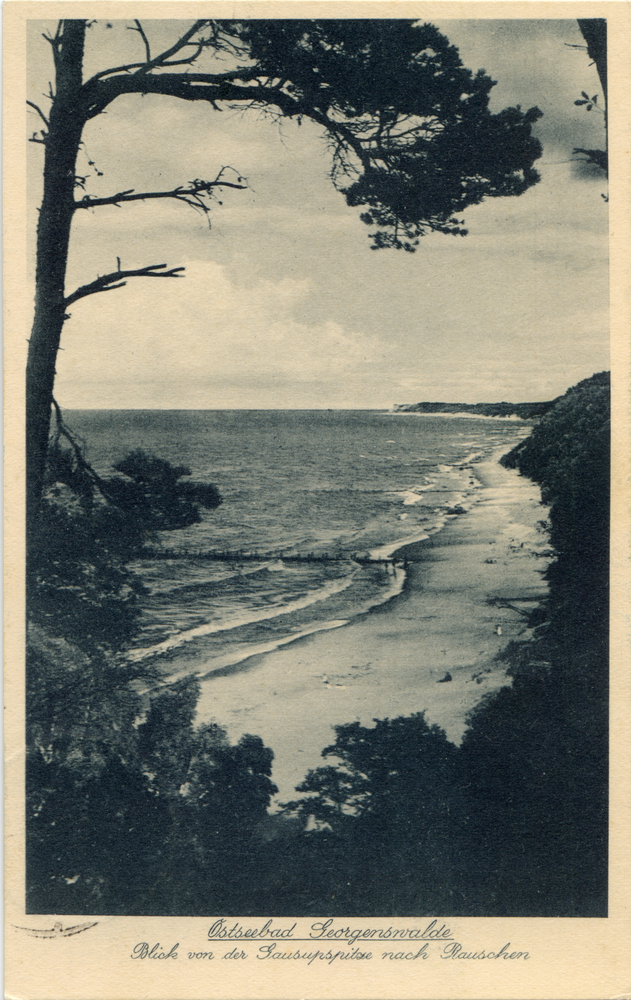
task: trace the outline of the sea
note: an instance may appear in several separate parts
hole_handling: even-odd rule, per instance
[[[190,467],[192,480],[215,484],[224,501],[216,510],[202,512],[201,524],[158,535],[150,557],[129,564],[145,584],[140,631],[128,655],[131,660],[174,661],[194,657],[200,675],[210,675],[311,633],[338,627],[396,597],[405,585],[406,569],[405,545],[427,538],[471,506],[480,485],[475,475],[476,464],[499,450],[509,450],[530,431],[522,420],[361,410],[76,410],[65,413],[66,422],[83,441],[88,460],[101,475],[114,475],[112,465],[133,449],[142,449],[172,463]]]

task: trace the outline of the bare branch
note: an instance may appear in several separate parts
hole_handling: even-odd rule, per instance
[[[52,37],[46,33],[41,36],[50,44],[53,56],[53,61],[56,68],[57,68],[59,60],[59,41],[62,22],[59,20],[57,28],[56,35]]]
[[[576,160],[567,162],[581,162],[591,164],[597,166],[606,174],[608,174],[608,155],[606,150],[578,148],[574,148],[572,153],[576,155],[580,153],[585,154],[585,158],[580,158]]]
[[[56,432],[54,438],[54,443],[57,444],[60,437],[64,437],[70,444],[75,456],[77,463],[82,469],[88,473],[106,500],[108,495],[104,491],[105,483],[90,464],[85,458],[78,443],[70,430],[64,422],[60,406],[53,395],[50,397],[55,411],[56,423]]]
[[[123,279],[136,276],[165,278],[172,277],[183,277],[178,273],[186,269],[182,266],[165,270],[167,264],[153,265],[147,266],[143,268],[124,271],[120,269],[120,259],[117,257],[118,271],[99,277],[89,284],[80,287],[64,300],[64,309],[83,297],[117,288],[123,287],[127,284]]]
[[[149,73],[152,69],[164,65],[169,56],[175,54],[187,45],[191,36],[209,22],[205,21],[197,21],[193,27],[168,50],[151,60],[149,42],[140,22],[135,20],[136,27],[128,29],[138,32],[143,39],[147,56],[146,61],[139,61],[108,68],[97,73],[86,82],[87,86],[96,81],[115,74],[128,72],[135,69],[138,74]],[[182,63],[190,63],[198,56],[207,43],[201,40],[196,45],[196,53],[186,59],[166,65],[178,65]]]
[[[38,105],[27,99],[26,103],[37,112],[45,124],[49,128],[50,126],[48,120]]]
[[[209,218],[214,188],[227,188],[239,190],[247,189],[248,185],[246,180],[230,167],[222,167],[214,181],[208,181],[199,179],[189,182],[187,186],[182,186],[168,191],[148,192],[137,193],[130,189],[102,198],[86,195],[74,204],[75,209],[87,209],[110,205],[119,207],[122,203],[155,199],[171,199],[180,201],[201,212]],[[228,170],[232,170],[237,178],[236,182],[224,180],[223,175]]]
[[[134,28],[130,28],[127,30],[133,30],[138,32],[141,36],[143,40],[145,46],[146,56],[146,61],[149,62],[151,61],[151,55],[149,42],[140,22],[138,19],[134,19],[136,27]]]
[[[206,74],[207,78],[217,83],[236,80],[245,81],[252,80],[260,75],[258,69],[254,67],[243,67],[221,73],[215,74]],[[93,75],[86,84],[120,73],[124,73],[147,66],[145,62],[135,62],[109,68]],[[206,42],[199,43],[198,49],[193,56],[181,60],[160,64],[168,67],[192,63],[197,57],[202,49],[206,46]],[[191,78],[187,74],[186,79]],[[136,92],[143,92],[137,89]]]
[[[175,44],[152,60],[148,60],[143,67],[136,71],[138,75],[143,75],[150,72],[150,70],[157,66],[164,65],[165,61],[182,50],[194,35],[210,22],[207,20],[198,20],[194,24]]]
[[[89,82],[101,79],[110,75],[129,71],[145,65],[145,62],[133,62],[135,63],[124,64],[104,70],[91,77]]]
[[[194,53],[187,57],[179,60],[166,61],[160,64],[160,66],[168,67],[180,65],[191,64],[196,60],[201,53],[208,45],[208,41],[204,39],[200,39],[196,44]],[[187,43],[188,46],[194,43]]]
[[[117,206],[123,200],[133,200],[142,196],[135,195],[133,199],[128,196],[132,194],[134,189],[128,189],[111,196],[103,198],[97,198],[90,195],[86,195],[79,201],[75,201],[75,208],[88,208],[111,204]]]
[[[369,163],[370,157],[360,140],[346,124],[331,117],[326,113],[276,87],[267,87],[257,80],[255,72],[245,75],[246,80],[252,79],[253,84],[234,83],[234,74],[220,76],[204,73],[172,73],[151,74],[147,71],[144,75],[121,75],[99,80],[92,78],[84,88],[84,94],[87,118],[92,118],[101,113],[105,107],[119,96],[131,93],[167,95],[190,101],[206,101],[216,106],[216,101],[247,102],[249,106],[261,105],[270,110],[276,108],[284,116],[291,118],[308,117],[347,144],[366,167]]]

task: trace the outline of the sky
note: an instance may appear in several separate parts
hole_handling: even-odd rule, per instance
[[[543,144],[540,183],[518,198],[492,199],[463,213],[470,234],[463,238],[434,233],[423,238],[416,253],[371,250],[367,228],[329,181],[329,156],[319,130],[309,123],[273,122],[264,116],[152,96],[120,98],[86,127],[78,172],[89,175],[86,190],[100,196],[127,189],[160,191],[199,177],[212,180],[223,165],[232,165],[248,179],[249,190],[228,192],[212,210],[212,225],[185,205],[156,201],[75,213],[67,291],[115,269],[117,255],[126,269],[162,262],[187,268],[184,280],[130,279],[127,287],[75,302],[63,332],[55,395],[64,408],[381,408],[424,400],[455,402],[543,400],[553,398],[581,379],[608,367],[608,221],[605,177],[571,162],[573,148],[604,146],[603,116],[573,105],[582,91],[601,94],[596,70],[589,63],[576,20],[435,20],[434,24],[459,48],[463,63],[474,71],[482,67],[498,82],[492,93],[492,111],[511,105],[538,106],[544,114],[533,130]],[[128,22],[98,22],[88,31],[87,73],[134,58],[140,40]],[[28,90],[37,104],[52,77],[49,47],[40,34],[54,22],[32,22]],[[32,246],[41,189],[42,146],[29,146]],[[186,22],[151,22],[144,25],[152,38],[169,40]],[[29,114],[30,133],[39,125]]]

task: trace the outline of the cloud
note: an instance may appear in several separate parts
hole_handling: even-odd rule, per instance
[[[129,397],[137,387],[154,385],[150,402],[167,406],[186,405],[186,386],[221,388],[221,384],[232,388],[254,384],[281,387],[287,383],[296,392],[301,383],[318,383],[336,393],[340,382],[359,379],[378,369],[392,352],[392,346],[377,336],[346,328],[338,321],[307,322],[303,317],[306,302],[313,291],[308,280],[284,277],[276,281],[262,280],[247,289],[231,281],[222,266],[210,261],[188,261],[185,280],[137,280],[129,286],[76,304],[64,335],[64,351],[59,366],[59,392],[69,400],[66,405],[84,405],[87,385],[93,406],[122,405],[120,392]],[[117,403],[108,400],[118,383]],[[247,405],[247,387],[240,405]]]
[[[214,177],[221,165],[233,164],[249,179],[250,190],[228,192],[212,213],[212,229],[187,207],[160,201],[75,213],[67,291],[115,269],[117,255],[128,268],[154,263],[187,264],[187,277],[180,281],[131,280],[127,288],[77,302],[63,335],[57,392],[65,406],[139,407],[252,406],[385,406],[404,399],[534,399],[554,395],[607,363],[607,208],[602,177],[579,180],[568,162],[573,147],[602,144],[602,119],[573,106],[579,91],[598,92],[585,52],[566,47],[582,41],[575,20],[471,20],[438,23],[470,68],[484,67],[499,84],[492,93],[494,111],[511,104],[539,105],[546,114],[536,126],[544,142],[541,183],[518,198],[492,199],[464,213],[470,234],[465,240],[435,234],[424,238],[416,255],[370,252],[367,229],[329,181],[330,156],[315,127],[198,105],[152,97],[120,99],[86,131],[86,151],[105,175],[89,179],[88,191],[103,195],[126,189],[161,190],[197,177]],[[87,72],[133,56],[141,40],[125,21],[107,29],[91,27]],[[31,97],[37,100],[49,76],[49,47],[42,41],[38,25],[29,72]],[[36,200],[41,186],[42,147],[31,146],[31,195]],[[151,26],[152,37],[169,39],[176,25],[156,20]],[[79,170],[89,168],[83,152]]]

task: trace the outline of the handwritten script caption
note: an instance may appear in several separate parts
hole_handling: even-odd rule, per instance
[[[516,949],[509,942],[489,947],[470,949],[462,944],[447,924],[436,918],[423,928],[395,927],[391,925],[375,927],[350,927],[331,918],[313,923],[303,937],[297,928],[298,922],[283,924],[270,919],[259,925],[253,926],[218,917],[209,928],[207,938],[214,950],[181,950],[179,941],[169,947],[160,943],[138,942],[133,948],[130,956],[132,960],[172,961],[181,958],[187,961],[302,961],[309,965],[331,965],[341,962],[443,960],[462,960],[521,961],[530,959],[530,952]]]

